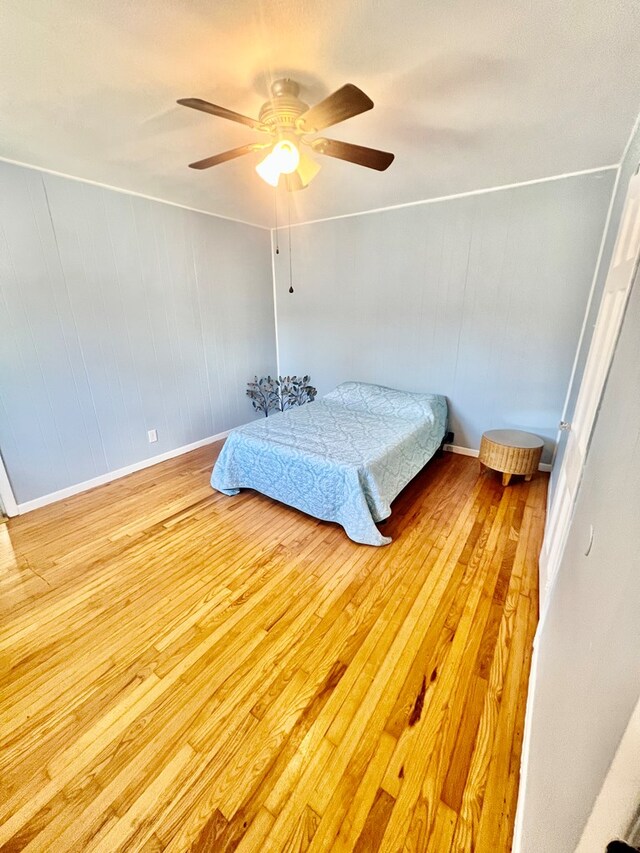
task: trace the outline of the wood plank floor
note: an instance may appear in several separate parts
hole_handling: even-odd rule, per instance
[[[547,486],[546,474],[502,489],[498,475],[480,474],[477,460],[446,454],[432,462],[400,496],[384,529],[395,541],[383,549],[356,545],[335,525],[317,521],[249,491],[232,498],[212,492],[207,481],[219,446],[209,446],[0,526],[0,686],[0,850],[5,851],[274,851],[510,851],[531,646],[537,619],[537,570]]]

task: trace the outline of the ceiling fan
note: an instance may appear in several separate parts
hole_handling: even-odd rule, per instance
[[[271,135],[270,141],[250,143],[190,164],[190,168],[205,169],[253,152],[269,149],[266,157],[256,167],[257,173],[270,185],[277,187],[284,174],[288,191],[305,188],[321,168],[314,159],[300,149],[301,144],[314,152],[380,171],[386,170],[395,158],[392,153],[344,142],[314,136],[317,132],[371,109],[374,105],[370,98],[352,83],[345,85],[311,108],[299,98],[299,85],[291,79],[279,79],[271,85],[272,97],[261,106],[258,120],[197,98],[178,99],[179,104],[246,125],[253,129]]]

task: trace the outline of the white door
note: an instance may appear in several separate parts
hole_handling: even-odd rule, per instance
[[[540,599],[541,612],[561,559],[586,456],[594,422],[615,348],[626,304],[640,256],[640,175],[636,174],[631,180],[596,323],[569,433],[552,505],[549,510],[544,542],[540,560]]]
[[[14,516],[18,514],[18,509],[7,473],[1,455],[0,456],[0,516],[4,514],[10,517]]]

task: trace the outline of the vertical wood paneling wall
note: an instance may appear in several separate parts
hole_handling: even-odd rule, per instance
[[[210,436],[252,419],[252,410],[245,395],[246,381],[256,373],[275,372],[275,343],[269,237],[265,230],[0,162],[0,445],[17,501],[24,502]],[[147,429],[158,429],[158,443],[148,444]]]
[[[269,238],[264,230],[0,162],[0,444],[18,502],[25,502],[226,430],[253,416],[243,389],[249,376],[276,371]],[[456,444],[477,449],[482,430],[502,426],[528,428],[548,439],[544,460],[550,459],[615,174],[609,171],[439,202],[293,228],[294,295],[288,293],[288,252],[275,256],[281,372],[310,373],[321,394],[345,379],[360,379],[407,389],[439,391],[449,397]],[[160,441],[149,445],[146,432],[156,427]]]
[[[321,394],[349,378],[411,390],[440,392],[449,397],[455,444],[478,449],[483,430],[509,426],[531,430],[547,440],[543,461],[550,461],[606,217],[615,171],[606,171],[428,204],[300,226],[292,230],[294,294],[289,294],[288,252],[276,256],[278,333],[282,373],[310,373]]]

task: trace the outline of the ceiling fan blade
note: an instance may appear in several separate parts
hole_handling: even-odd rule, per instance
[[[263,130],[264,128],[261,122],[252,118],[198,98],[186,98],[177,100],[178,104],[202,111],[218,117],[223,118],[243,124],[258,130]]]
[[[229,150],[205,159],[189,164],[190,168],[201,170],[217,165],[244,155],[250,153],[258,148],[263,147],[255,144],[251,144]]]
[[[373,101],[363,92],[353,84],[346,84],[298,117],[298,121],[305,132],[312,133],[336,124],[373,108]]]
[[[380,171],[386,170],[394,160],[394,154],[375,149],[344,142],[319,137],[311,142],[312,149],[318,153],[357,164],[362,166]]]

